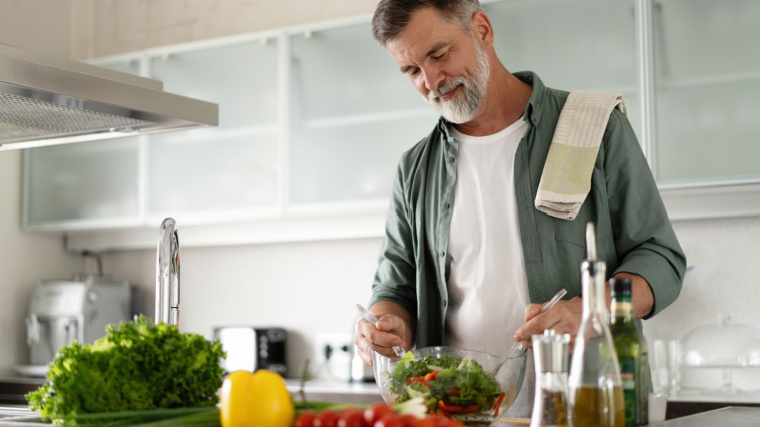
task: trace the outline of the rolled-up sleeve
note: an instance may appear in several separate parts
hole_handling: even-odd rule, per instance
[[[674,302],[680,293],[686,266],[686,257],[678,242],[651,172],[632,128],[621,112],[615,110],[611,116],[604,139],[605,149],[605,173],[608,190],[611,222],[615,245],[620,261],[613,274],[625,272],[642,276],[648,283],[654,296],[654,306],[647,318],[655,315]]]
[[[413,318],[417,316],[416,285],[416,267],[414,249],[413,229],[410,222],[409,204],[406,198],[404,188],[404,169],[401,160],[394,181],[390,203],[386,219],[385,232],[385,237],[379,254],[378,265],[372,286],[372,295],[370,301],[370,306],[381,301],[389,301],[397,303],[406,309]]]

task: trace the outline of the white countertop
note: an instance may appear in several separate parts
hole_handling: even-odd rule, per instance
[[[380,396],[380,391],[376,383],[370,381],[369,383],[344,381],[328,378],[313,378],[304,382],[304,391],[308,393],[319,393],[340,394],[357,395]],[[286,379],[286,383],[287,387],[290,392],[296,392],[300,390],[300,381],[297,379]]]

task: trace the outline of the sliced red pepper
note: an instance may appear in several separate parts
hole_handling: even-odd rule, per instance
[[[479,406],[478,404],[474,404],[470,406],[464,407],[460,405],[453,405],[446,404],[443,400],[439,400],[438,407],[445,412],[452,413],[470,413],[474,412],[478,410]]]
[[[415,382],[418,382],[426,386],[429,386],[429,382],[426,380],[424,376],[419,376],[421,377],[411,377],[406,380],[406,384],[411,384]]]
[[[456,388],[453,388],[449,390],[449,393],[454,394],[460,394],[461,392],[460,390]]]
[[[498,417],[499,415],[499,409],[505,397],[505,392],[502,392],[499,397],[496,401],[493,407],[495,410],[494,418]]]
[[[439,372],[440,371],[432,371],[424,376],[425,380],[430,381],[432,381],[438,376]]]

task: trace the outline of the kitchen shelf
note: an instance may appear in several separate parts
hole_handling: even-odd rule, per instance
[[[380,238],[384,235],[385,216],[386,210],[361,211],[351,214],[337,213],[277,215],[248,219],[231,220],[223,222],[216,220],[206,223],[186,221],[180,214],[174,216],[177,221],[183,248],[299,242]],[[91,250],[103,252],[115,250],[155,249],[160,221],[142,223],[138,226],[96,230],[80,231],[75,233],[67,232],[66,249],[72,251]]]

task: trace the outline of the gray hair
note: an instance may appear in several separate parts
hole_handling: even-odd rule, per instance
[[[432,7],[444,21],[454,24],[467,33],[471,33],[471,23],[472,17],[483,9],[478,0],[381,0],[376,9],[372,21],[372,30],[374,38],[382,45],[386,46],[388,42],[396,38],[406,27],[413,13],[423,7]]]

